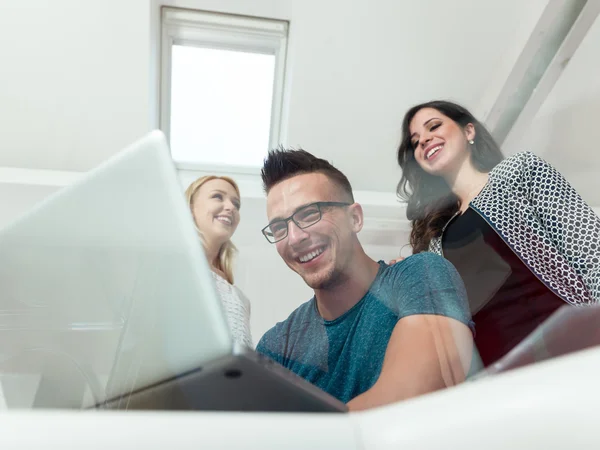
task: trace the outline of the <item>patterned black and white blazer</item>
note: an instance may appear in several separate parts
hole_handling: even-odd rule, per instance
[[[600,219],[558,171],[547,162],[530,152],[522,152],[505,159],[490,172],[488,182],[481,192],[470,202],[470,207],[478,212],[541,281],[564,301],[574,305],[582,305],[600,302]],[[429,251],[442,255],[442,235],[430,241]]]

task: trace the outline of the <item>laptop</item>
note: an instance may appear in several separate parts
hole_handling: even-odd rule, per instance
[[[227,322],[163,133],[154,131],[67,187],[60,190],[0,232],[0,381],[7,408],[47,408],[331,412],[347,412],[346,405],[269,359],[250,349],[235,347]]]

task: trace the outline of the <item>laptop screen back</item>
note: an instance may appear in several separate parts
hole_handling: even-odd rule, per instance
[[[53,195],[24,216],[0,232],[0,379],[7,407],[87,407],[198,368],[204,363],[232,352],[232,343],[220,302],[216,296],[206,260],[162,133],[153,132],[70,186]]]

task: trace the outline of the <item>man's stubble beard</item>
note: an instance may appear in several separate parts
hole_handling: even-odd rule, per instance
[[[345,277],[341,271],[335,267],[327,271],[329,272],[323,276],[318,277],[318,279],[310,281],[305,277],[303,277],[304,281],[311,289],[316,290],[330,290],[335,288],[342,284],[346,281]]]

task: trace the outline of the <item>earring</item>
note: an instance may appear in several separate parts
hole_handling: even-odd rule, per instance
[[[469,144],[473,145],[474,144],[474,140],[470,139],[472,140],[467,141],[469,142]]]

